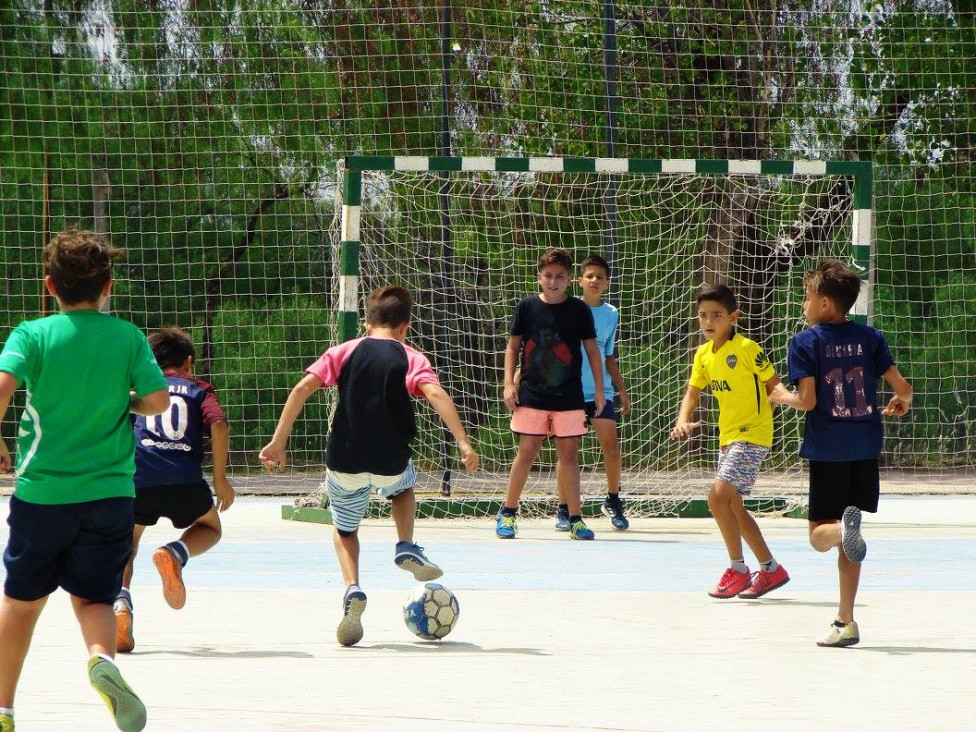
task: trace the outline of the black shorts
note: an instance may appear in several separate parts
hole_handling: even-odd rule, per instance
[[[131,553],[133,521],[133,498],[109,498],[81,503],[53,505],[33,504],[14,497],[10,499],[8,522],[10,529],[7,547],[3,558],[7,573],[4,585],[5,594],[14,599],[29,602],[46,597],[59,587],[74,596],[94,602],[110,604],[114,602],[121,587],[122,574]]]
[[[193,483],[136,488],[136,494],[134,512],[135,524],[143,526],[154,526],[160,518],[168,518],[176,529],[187,528],[213,508],[214,502],[210,487],[204,480]]]
[[[808,519],[814,522],[840,520],[846,506],[856,506],[863,511],[873,513],[877,511],[880,492],[880,484],[878,460],[861,460],[857,461],[837,462],[809,461],[809,506]]]
[[[617,422],[617,417],[615,405],[613,399],[607,399],[603,410],[598,415],[596,412],[596,405],[595,401],[591,401],[585,402],[584,407],[588,426],[593,419],[605,419]]]

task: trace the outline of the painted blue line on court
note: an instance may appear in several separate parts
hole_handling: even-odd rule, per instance
[[[696,592],[712,586],[727,566],[722,546],[719,542],[618,541],[607,547],[564,541],[534,542],[508,543],[428,543],[425,553],[445,570],[444,581],[454,588],[521,591]],[[225,540],[209,553],[193,559],[183,575],[191,588],[341,589],[342,582],[330,542],[236,543]],[[870,542],[861,587],[888,590],[966,591],[973,587],[967,572],[960,572],[960,567],[976,564],[976,542],[953,539],[914,539],[906,540],[877,539]],[[780,541],[775,545],[776,557],[791,572],[791,590],[836,592],[836,554],[818,554],[804,541]],[[376,590],[400,590],[415,584],[411,576],[393,565],[393,545],[365,542],[360,559],[362,584]],[[138,561],[133,585],[158,583],[150,561]]]

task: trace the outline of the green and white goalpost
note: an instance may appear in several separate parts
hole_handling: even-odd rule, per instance
[[[359,335],[363,300],[371,289],[386,282],[408,285],[417,301],[409,340],[429,355],[458,406],[482,460],[482,471],[473,477],[458,470],[454,445],[431,410],[417,407],[421,427],[416,446],[422,503],[434,514],[492,515],[501,501],[515,444],[502,400],[502,356],[514,303],[536,289],[535,261],[550,246],[566,247],[578,263],[590,253],[605,255],[613,268],[608,299],[620,309],[619,359],[634,407],[620,422],[623,468],[622,492],[633,515],[667,515],[702,512],[718,446],[715,416],[706,395],[701,408],[706,427],[701,436],[686,443],[672,443],[667,436],[687,381],[692,354],[701,341],[693,308],[695,290],[704,281],[725,281],[740,295],[743,332],[764,344],[780,375],[785,377],[787,339],[803,327],[801,274],[826,256],[851,261],[866,282],[853,314],[864,323],[871,313],[873,221],[871,163],[844,161],[721,160],[548,157],[480,157],[350,156],[340,165],[341,211],[333,241],[340,268],[336,290],[338,338],[345,340]],[[799,415],[784,410],[777,413],[774,450],[754,495],[776,510],[790,510],[806,500],[798,452]],[[541,515],[552,511],[554,454],[544,451],[526,489],[527,503]],[[591,511],[605,492],[600,449],[592,435],[582,438],[583,491]]]

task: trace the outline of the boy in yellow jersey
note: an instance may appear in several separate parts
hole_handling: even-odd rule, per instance
[[[773,557],[756,522],[744,506],[743,497],[750,494],[763,460],[769,455],[773,437],[773,420],[768,395],[780,382],[771,363],[758,343],[734,332],[739,313],[735,296],[726,285],[715,285],[702,290],[696,299],[700,329],[708,342],[698,348],[694,358],[690,380],[671,433],[671,439],[687,438],[702,425],[693,421],[702,390],[709,387],[719,406],[719,453],[716,477],[708,496],[708,506],[722,534],[732,564],[708,595],[718,598],[738,597],[756,599],[790,581],[787,572]],[[751,574],[743,559],[743,538],[760,564],[759,572]]]

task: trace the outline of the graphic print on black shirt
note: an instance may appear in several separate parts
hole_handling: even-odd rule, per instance
[[[516,307],[509,334],[522,337],[521,376],[519,391],[519,405],[549,411],[564,411],[582,409],[584,405],[581,374],[582,364],[581,342],[597,337],[589,306],[577,298],[569,298],[558,304],[546,304],[539,296],[530,296],[520,301]]]

